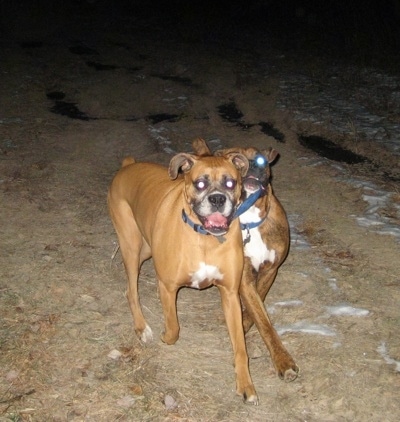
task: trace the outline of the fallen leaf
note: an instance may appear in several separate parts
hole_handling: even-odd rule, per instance
[[[143,390],[141,386],[137,384],[130,386],[129,388],[135,396],[136,395],[143,395]]]

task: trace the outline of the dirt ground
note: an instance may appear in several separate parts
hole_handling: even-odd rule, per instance
[[[400,419],[399,244],[393,236],[383,236],[356,224],[354,215],[362,215],[366,205],[359,189],[342,181],[353,177],[366,179],[394,194],[393,201],[400,203],[399,179],[381,177],[398,172],[398,160],[382,148],[363,140],[355,143],[324,128],[295,122],[290,110],[280,111],[275,106],[279,93],[279,73],[299,67],[298,58],[257,43],[250,48],[209,40],[166,34],[158,21],[125,18],[104,27],[103,21],[83,18],[80,26],[65,27],[59,33],[47,22],[35,33],[2,44],[0,99],[0,214],[1,218],[0,291],[0,421],[396,421]],[[278,378],[256,328],[247,335],[251,374],[261,402],[258,407],[245,405],[235,393],[232,353],[217,290],[181,290],[177,300],[182,335],[174,346],[165,346],[159,339],[163,323],[152,262],[144,263],[140,279],[140,291],[145,313],[157,339],[150,345],[141,345],[133,331],[130,311],[124,293],[126,280],[119,252],[112,260],[117,242],[106,208],[106,190],[123,157],[133,154],[137,159],[167,164],[174,152],[190,150],[191,140],[200,135],[213,147],[241,145],[276,148],[282,157],[273,169],[273,186],[293,225],[292,248],[265,302],[275,325],[281,329],[283,341],[301,369],[298,380],[286,384]],[[298,136],[305,133],[329,137],[378,163],[379,172],[368,164],[347,165],[316,159],[316,155],[299,144]],[[222,118],[219,107],[234,102],[249,124],[239,125]],[[269,122],[284,135],[284,142],[262,132],[258,122]],[[369,312],[337,316],[328,309],[341,304]],[[304,72],[312,73],[316,63],[303,61]],[[272,70],[266,75],[261,65],[267,62]],[[384,212],[399,223],[392,208]],[[296,244],[296,235],[304,239],[305,247]],[[284,327],[306,327],[296,331]]]

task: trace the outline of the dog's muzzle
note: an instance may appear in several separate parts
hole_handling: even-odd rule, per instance
[[[261,189],[263,189],[263,184],[260,179],[259,179],[255,177],[249,176],[245,178],[242,180],[244,190],[248,193],[252,193],[257,191]]]

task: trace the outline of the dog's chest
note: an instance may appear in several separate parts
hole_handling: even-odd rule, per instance
[[[249,258],[250,258],[252,265],[257,272],[261,264],[265,262],[269,262],[273,263],[275,261],[276,253],[275,249],[268,249],[266,242],[263,239],[260,232],[259,227],[255,227],[248,230],[242,230],[242,235],[243,239],[248,239],[248,240],[244,247],[244,255]],[[260,209],[254,206],[240,216],[240,222],[243,224],[256,222],[260,220]]]
[[[204,262],[200,262],[198,269],[194,272],[190,274],[190,280],[188,285],[193,288],[200,289],[206,288],[215,282],[223,279],[223,275],[220,271],[219,268],[213,265],[208,265]]]

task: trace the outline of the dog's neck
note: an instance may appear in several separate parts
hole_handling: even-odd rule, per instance
[[[266,195],[266,190],[263,186],[261,188],[254,192],[246,196],[246,198],[239,206],[236,211],[234,215],[234,219],[238,217],[244,213],[254,205],[255,205],[257,201],[261,198]]]
[[[209,232],[200,224],[195,223],[189,218],[184,209],[182,209],[182,217],[183,221],[191,227],[194,231],[203,235],[209,235],[214,237],[221,243],[225,242],[226,239],[225,236],[227,234],[218,236],[213,234]]]

